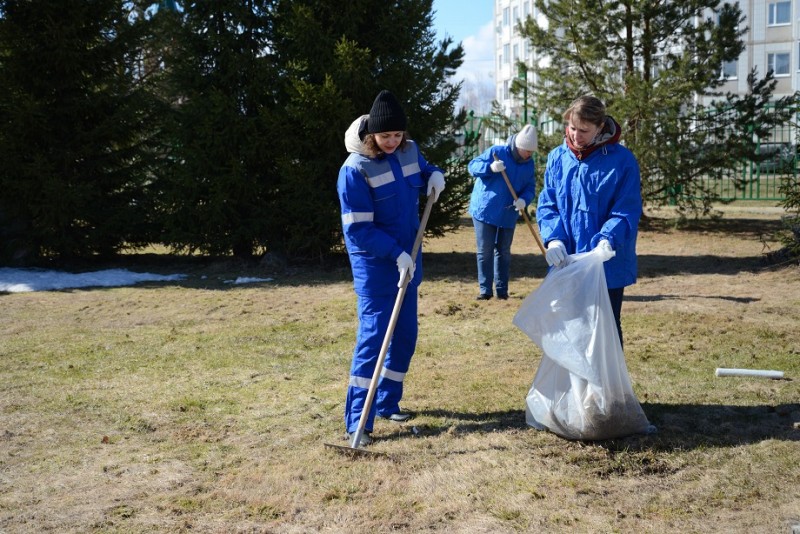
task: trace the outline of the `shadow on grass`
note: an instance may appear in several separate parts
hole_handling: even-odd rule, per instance
[[[594,444],[612,451],[629,450],[645,450],[662,452],[681,451],[714,447],[734,447],[769,440],[800,441],[800,430],[794,427],[800,423],[800,404],[793,404],[749,406],[646,403],[642,406],[649,421],[658,429],[657,433],[593,442]],[[463,413],[441,410],[418,411],[417,415],[444,419],[443,425],[421,425],[414,427],[413,423],[405,425],[410,435],[415,428],[424,436],[433,436],[454,431],[458,433],[488,433],[498,431],[527,429],[533,432],[539,432],[526,424],[524,410],[513,410],[485,413]]]
[[[745,272],[756,272],[766,267],[767,263],[764,256],[728,257],[712,255],[686,256],[654,255],[647,254],[638,256],[639,269],[638,274],[640,278],[653,278],[683,274],[701,275],[706,274],[735,275]],[[449,280],[470,281],[474,279],[477,285],[477,271],[475,253],[451,252],[449,253],[425,253],[424,278],[430,281]],[[510,277],[511,281],[524,277],[544,278],[547,273],[547,266],[543,257],[539,254],[516,254],[511,258]]]
[[[649,218],[643,217],[640,222],[639,230],[657,233],[664,233],[677,230],[688,233],[718,234],[732,236],[738,236],[744,239],[757,239],[765,235],[770,235],[782,229],[784,224],[778,219],[763,219],[742,217],[720,218],[708,218],[688,219],[679,223],[677,219]]]
[[[250,283],[245,287],[320,285],[335,283],[353,283],[347,254],[339,251],[316,261],[288,263],[276,269],[257,260],[245,260],[226,257],[213,257],[143,253],[121,254],[112,258],[89,260],[67,264],[52,262],[38,267],[76,273],[118,268],[162,274],[185,274],[185,280],[168,282],[148,282],[136,284],[137,288],[150,289],[172,286],[211,290],[228,290],[243,287],[232,282],[239,277],[263,278],[269,281]],[[711,274],[734,275],[744,272],[756,272],[768,266],[767,256],[731,257],[710,255],[680,256],[646,254],[639,256],[639,277],[643,279],[680,274]],[[466,251],[424,252],[424,279],[430,282],[453,281],[478,283],[475,251],[471,249]],[[780,221],[739,219],[723,220],[688,221],[680,230],[690,240],[693,233],[737,235],[744,239],[753,240],[780,228]],[[513,254],[510,276],[512,283],[522,278],[544,278],[547,272],[546,263],[523,224],[517,229],[516,242],[524,246],[525,253]],[[652,219],[644,223],[649,231],[668,232],[675,226],[663,220]],[[102,286],[82,290],[107,289]],[[471,226],[471,221],[465,220],[463,224]]]
[[[267,271],[252,263],[233,261],[182,261],[178,259],[155,261],[151,259],[141,261],[135,256],[131,256],[124,262],[103,263],[77,268],[68,266],[57,269],[73,273],[88,272],[105,269],[122,268],[135,272],[151,272],[164,275],[183,274],[185,278],[177,281],[136,283],[135,287],[143,289],[153,289],[169,287],[225,291],[244,287],[299,286],[319,286],[338,283],[352,284],[352,276],[346,256],[339,257],[336,261],[330,261],[324,266],[311,266],[290,267],[280,272]],[[762,256],[734,258],[709,255],[688,257],[684,256],[639,255],[639,278],[643,279],[682,274],[716,274],[733,276],[743,272],[755,272],[767,266]],[[426,253],[424,263],[424,282],[450,282],[474,283],[477,289],[477,271],[475,256],[472,252],[452,252],[448,253]],[[510,271],[510,284],[525,278],[543,279],[547,273],[547,267],[541,254],[516,254],[512,259]],[[239,277],[259,278],[264,280],[243,285],[233,283]],[[667,295],[652,296],[655,301],[682,297]],[[81,287],[80,291],[109,289],[109,287]],[[56,290],[68,292],[74,289]]]
[[[735,275],[745,272],[758,272],[769,265],[764,255],[741,257],[729,257],[710,255],[684,256],[656,255],[646,254],[637,256],[639,266],[638,273],[640,278],[656,278],[660,276],[667,276],[681,274],[708,274]]]
[[[656,434],[609,442],[609,448],[616,450],[620,444],[624,449],[638,443],[641,448],[663,451],[681,450],[711,447],[732,447],[760,442],[766,440],[800,441],[800,431],[794,428],[795,424],[800,423],[800,404],[762,405],[754,406],[645,403],[642,406],[648,418],[659,430]],[[632,439],[634,443],[625,443]]]
[[[700,298],[705,299],[713,299],[724,300],[744,304],[746,304],[759,301],[759,298],[744,297],[734,297],[722,295],[714,296],[682,295],[645,295],[633,296],[625,295],[624,300],[627,302],[655,302],[671,300],[677,300],[696,299]]]

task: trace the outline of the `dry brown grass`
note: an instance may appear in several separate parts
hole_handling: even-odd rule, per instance
[[[800,403],[800,338],[800,272],[796,266],[767,267],[761,258],[779,212],[729,211],[721,221],[692,224],[679,230],[659,216],[644,224],[640,241],[641,281],[627,290],[623,314],[627,361],[635,390],[658,434],[599,443],[570,442],[524,425],[524,400],[540,357],[538,349],[510,323],[523,298],[539,285],[546,271],[525,225],[517,228],[510,300],[476,303],[472,228],[426,243],[426,280],[420,295],[420,342],[407,380],[405,406],[418,414],[409,424],[376,423],[374,449],[390,456],[353,459],[322,446],[325,442],[343,445],[342,407],[355,329],[355,302],[346,266],[286,271],[270,283],[233,287],[221,281],[239,275],[265,276],[257,269],[228,264],[166,263],[139,258],[141,269],[189,272],[186,282],[106,289],[0,295],[0,532],[420,532],[787,532],[800,521]],[[775,368],[785,371],[789,381],[713,377],[715,367]]]

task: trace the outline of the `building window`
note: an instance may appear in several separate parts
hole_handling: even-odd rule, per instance
[[[791,15],[791,1],[781,1],[768,4],[769,6],[768,25],[771,26],[789,24]]]
[[[504,44],[503,47],[503,63],[507,65],[510,61],[510,45],[508,44]]]
[[[503,83],[503,92],[502,99],[504,100],[508,100],[509,98],[509,82],[510,81],[506,80]]]
[[[526,20],[530,14],[530,3],[529,1],[525,1],[523,5],[523,16]]]
[[[768,70],[771,70],[776,77],[789,75],[790,71],[790,53],[769,53],[767,58]]]
[[[723,62],[722,69],[722,78],[727,80],[736,79],[738,76],[738,60],[732,60],[734,61]]]
[[[506,7],[506,8],[503,9],[503,26],[506,27],[510,25],[510,9]]]
[[[512,59],[513,57],[513,62],[516,64],[517,61],[519,61],[519,46],[518,44],[514,44],[513,49],[513,54]]]
[[[660,74],[664,68],[664,62],[665,60],[663,55],[656,55],[653,59],[651,63],[650,71],[650,75],[652,80],[657,80],[660,78]]]

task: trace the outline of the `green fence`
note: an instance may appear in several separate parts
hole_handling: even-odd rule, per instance
[[[716,178],[709,184],[710,190],[716,192],[720,199],[727,201],[736,200],[783,201],[785,197],[781,190],[782,183],[787,180],[797,180],[800,169],[800,162],[798,156],[798,141],[800,141],[800,120],[774,128],[768,137],[761,140],[758,145],[759,161],[743,161],[730,167],[734,170],[720,180]],[[523,125],[522,121],[492,117],[477,116],[470,112],[465,126],[464,139],[468,141],[477,139],[476,143],[465,142],[468,155],[477,155],[491,145],[505,143],[510,135],[520,130]],[[551,135],[564,129],[560,121],[551,120],[538,124],[540,139],[545,135]],[[536,154],[538,175],[544,170],[546,154]],[[711,181],[711,178],[699,178]]]
[[[760,142],[757,149],[760,156],[766,157],[762,162],[745,161],[741,165],[741,171],[737,177],[745,184],[740,190],[730,186],[726,189],[720,191],[720,197],[727,199],[750,200],[781,200],[785,198],[780,189],[783,182],[787,180],[797,180],[798,172],[798,127],[796,122],[775,128],[769,138]]]

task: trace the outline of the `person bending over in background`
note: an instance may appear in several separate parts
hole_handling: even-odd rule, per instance
[[[614,250],[615,256],[603,264],[608,290],[620,340],[622,343],[621,314],[624,287],[635,283],[637,276],[636,242],[642,209],[639,166],[633,152],[619,144],[621,132],[620,125],[611,117],[606,115],[606,108],[602,101],[592,96],[582,96],[571,103],[563,116],[566,130],[564,142],[549,153],[544,174],[544,184],[538,200],[537,219],[542,239],[546,247],[546,260],[549,265],[560,267],[568,263],[568,255],[590,251],[598,246]]]
[[[370,444],[375,415],[397,422],[406,421],[412,415],[401,411],[399,404],[403,393],[403,383],[417,342],[417,290],[422,278],[421,253],[414,263],[410,255],[419,226],[419,196],[424,193],[437,199],[445,187],[444,172],[425,160],[416,144],[408,138],[406,116],[396,97],[385,89],[377,95],[368,116],[359,117],[346,132],[345,144],[350,154],[339,171],[337,189],[340,202],[344,238],[353,274],[359,324],[352,361],[344,417],[348,439],[357,430],[373,374],[398,292],[399,281],[405,269],[411,275],[380,377],[377,391],[358,447]]]
[[[498,299],[508,299],[508,288],[512,241],[519,213],[531,202],[535,195],[535,168],[532,155],[537,150],[537,133],[535,127],[527,125],[518,133],[511,136],[506,145],[490,147],[469,163],[468,170],[476,178],[470,200],[469,212],[472,217],[476,237],[478,281],[480,291],[477,300],[490,300],[493,295],[493,284]],[[514,199],[502,174],[504,170],[518,198]]]

